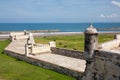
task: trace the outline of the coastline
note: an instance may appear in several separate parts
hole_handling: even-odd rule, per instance
[[[39,37],[50,36],[64,36],[77,35],[84,35],[84,32],[49,32],[45,33],[41,32],[42,33],[33,33],[34,38],[35,37]],[[112,35],[116,34],[120,34],[120,31],[115,32],[117,31],[103,31],[101,32],[97,32],[100,34],[114,34]],[[3,39],[9,39],[10,36],[9,33],[7,34],[0,34],[0,40]],[[17,32],[17,31],[16,30],[16,32]]]
[[[26,31],[33,33],[44,33],[57,32],[62,32],[58,29],[51,30],[53,29],[49,30],[23,30]],[[22,31],[0,31],[0,34],[9,34],[11,32],[24,32]]]

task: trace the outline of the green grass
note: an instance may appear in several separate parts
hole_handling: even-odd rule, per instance
[[[3,40],[5,41],[1,40],[0,41],[0,53],[2,53],[4,49],[10,42],[9,40]]]
[[[4,40],[6,41],[0,41],[0,80],[75,80],[74,78],[64,75],[58,73],[53,71],[49,70],[39,67],[32,65],[22,61],[20,61],[14,58],[12,58],[4,54],[3,53],[3,49],[8,45],[10,41],[8,40]]]
[[[98,38],[99,43],[101,43],[112,40],[114,39],[114,35],[112,34],[101,34],[103,35],[99,35],[99,40]]]
[[[82,50],[83,52],[84,48],[84,36],[82,35],[79,35],[75,36],[54,36],[39,38],[35,38],[35,42],[38,43],[49,43],[47,42],[55,40],[57,45],[57,47],[61,48],[65,48],[75,50]],[[99,43],[102,43],[113,39],[113,35],[111,34],[101,34],[103,35],[99,35]]]
[[[38,43],[49,43],[47,42],[55,40],[56,41],[57,47],[70,49],[79,50],[83,50],[84,46],[83,40],[84,38],[84,36],[54,36],[50,37],[38,38],[35,38],[35,42]]]

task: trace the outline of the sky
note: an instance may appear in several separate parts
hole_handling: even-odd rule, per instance
[[[120,22],[120,0],[0,0],[0,23],[71,23],[88,22]]]

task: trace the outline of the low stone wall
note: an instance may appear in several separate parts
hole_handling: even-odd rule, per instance
[[[24,35],[24,32],[10,32],[11,37],[13,35]]]
[[[22,39],[26,39],[30,36],[26,35],[16,35],[15,38],[17,40]]]
[[[53,54],[57,54],[66,56],[80,59],[84,59],[83,56],[83,52],[79,51],[71,50],[61,48],[51,47],[51,50]]]
[[[103,43],[100,45],[99,44],[99,49],[109,50],[113,48],[119,47],[120,43],[120,39],[114,39],[114,40]]]
[[[37,45],[33,45],[31,49],[32,53],[31,51],[32,54],[37,54],[46,52],[50,52],[50,45],[46,44],[35,44]]]
[[[57,72],[68,75],[74,77],[79,80],[80,80],[83,74],[84,73],[81,73],[77,71],[72,70],[64,67],[53,64],[45,61],[43,61],[29,57],[30,56],[26,57],[25,55],[15,53],[10,51],[4,50],[4,53],[10,56],[20,60],[25,61],[31,64],[39,66],[45,68],[56,71]]]
[[[84,77],[83,76],[83,80],[120,80],[120,54],[110,52],[102,51],[97,51],[96,49],[95,53],[95,57],[93,61],[94,62],[88,63],[87,64],[87,65],[85,73],[86,73]]]
[[[120,39],[120,34],[117,34],[113,37],[116,39]]]

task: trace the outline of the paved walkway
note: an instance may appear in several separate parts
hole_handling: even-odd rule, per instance
[[[39,60],[40,60],[54,64],[56,64],[56,65],[64,67],[70,69],[81,72],[84,72],[86,66],[85,65],[86,61],[85,63],[85,60],[78,59],[64,56],[50,53],[43,53],[45,54],[35,55],[30,55],[28,56]],[[7,50],[20,54],[25,54],[25,47],[24,47],[27,40],[28,39],[22,39],[20,40],[16,40],[11,42],[8,47],[4,48]]]
[[[22,39],[18,40],[15,40],[10,43],[9,46],[8,45],[5,49],[13,52],[21,54],[25,54],[25,45],[27,41],[27,39]]]

